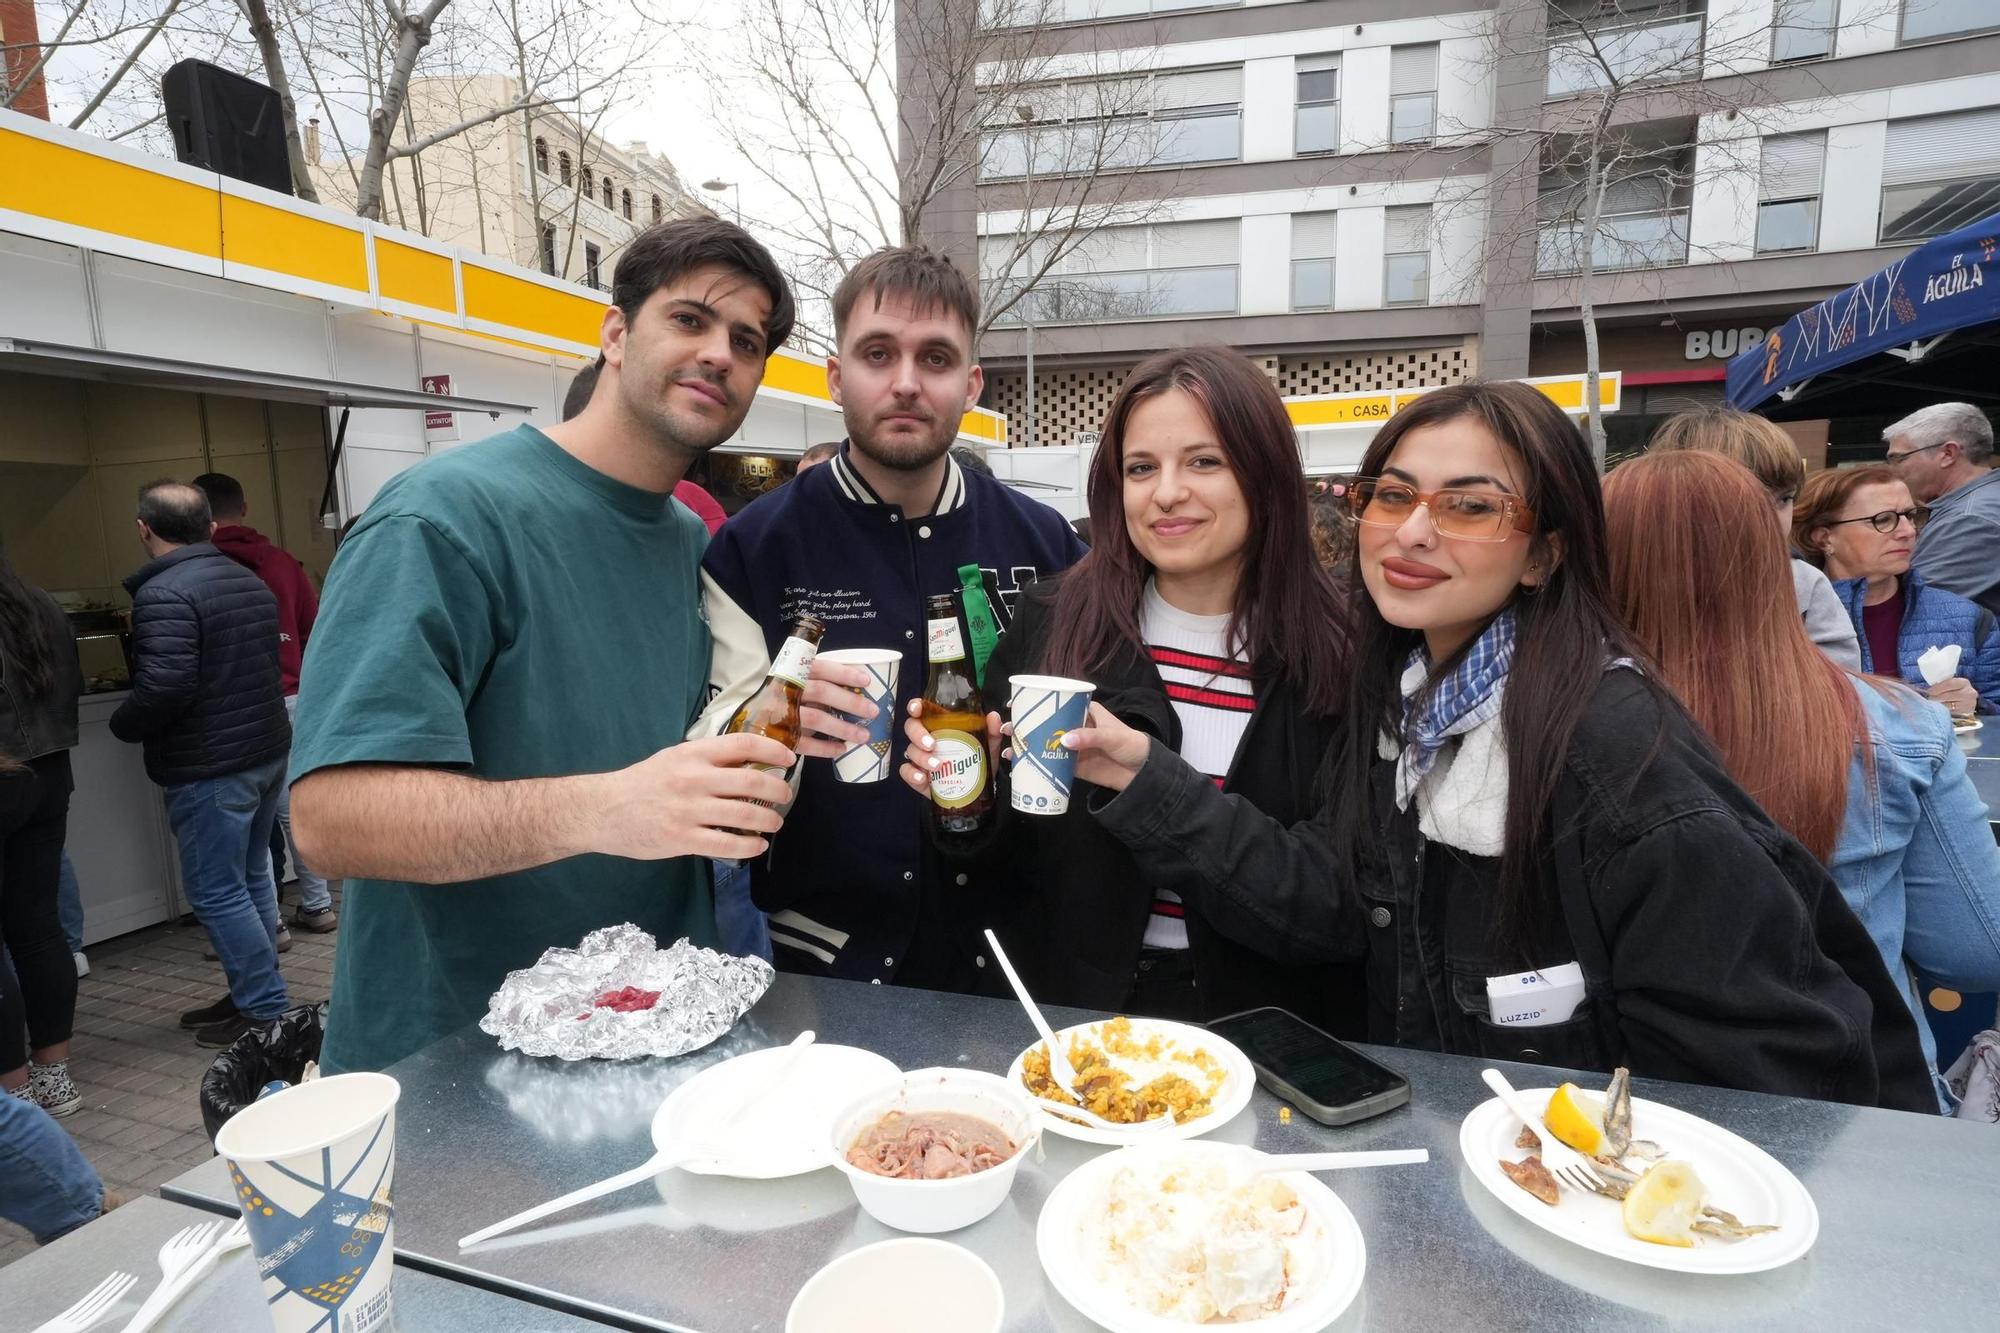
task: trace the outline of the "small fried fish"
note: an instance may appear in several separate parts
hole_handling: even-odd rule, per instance
[[[1499,1163],[1501,1170],[1517,1185],[1547,1205],[1554,1206],[1559,1203],[1559,1185],[1554,1177],[1538,1156],[1516,1163],[1502,1159]]]

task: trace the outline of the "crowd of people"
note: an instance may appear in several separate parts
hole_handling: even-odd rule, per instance
[[[224,476],[148,486],[136,517],[150,561],[131,578],[137,672],[112,729],[142,744],[180,841],[184,888],[229,978],[229,994],[183,1021],[222,1045],[285,1011],[272,845],[290,831],[307,929],[333,928],[326,878],[346,880],[323,1069],[380,1069],[479,1017],[503,975],[612,922],[770,956],[785,970],[866,982],[1000,993],[981,932],[994,929],[1044,1001],[1194,1020],[1277,1003],[1346,1038],[1926,1111],[1952,1110],[1912,972],[1973,992],[2000,989],[2000,858],[1952,722],[2000,710],[2000,497],[1986,417],[1961,403],[1926,408],[1887,430],[1884,465],[1807,473],[1789,436],[1760,418],[1712,410],[1669,420],[1644,455],[1601,478],[1578,426],[1531,386],[1480,381],[1427,392],[1380,429],[1351,481],[1311,486],[1272,381],[1233,350],[1176,349],[1140,364],[1112,403],[1089,476],[1087,527],[1003,485],[952,446],[981,389],[976,288],[948,260],[918,247],[885,249],[856,265],[834,295],[829,384],[848,436],[725,522],[686,470],[737,431],[796,310],[784,274],[740,227],[705,218],[650,227],[620,257],[596,361],[573,386],[563,417],[433,458],[392,478],[347,531],[320,603],[303,571],[247,528],[241,488]],[[979,567],[1006,630],[985,670],[989,700],[1022,672],[1082,677],[1096,685],[1066,814],[1000,813],[975,845],[937,846],[924,811],[936,754],[913,714],[899,782],[840,782],[823,762],[868,737],[860,667],[814,663],[795,747],[722,729],[804,615],[827,626],[820,646],[903,652],[899,709],[921,691],[926,602]],[[0,1084],[46,1106],[61,1098],[76,981],[53,905],[78,687],[60,611],[0,565],[0,835],[3,839]],[[1539,1027],[1493,1022],[1485,979],[1568,963],[1584,978],[1576,1008]],[[986,720],[999,782],[1008,735],[997,711]]]

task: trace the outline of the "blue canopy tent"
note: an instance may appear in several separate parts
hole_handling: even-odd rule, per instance
[[[1875,274],[1791,318],[1762,343],[1732,358],[1726,369],[1730,405],[1778,419],[1901,414],[1938,401],[1964,401],[1988,407],[2000,402],[2000,213],[1927,242]]]

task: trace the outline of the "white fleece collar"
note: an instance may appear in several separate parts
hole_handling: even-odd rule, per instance
[[[1450,739],[1414,792],[1421,832],[1429,839],[1477,856],[1498,857],[1503,851],[1508,789],[1508,760],[1498,707],[1489,719]],[[1378,738],[1378,755],[1387,760],[1396,760],[1402,748],[1386,733]],[[1422,685],[1422,674],[1406,672],[1402,682],[1406,693]],[[1495,685],[1496,696],[1504,693],[1507,681]],[[1398,809],[1406,809],[1408,803],[1399,799]]]

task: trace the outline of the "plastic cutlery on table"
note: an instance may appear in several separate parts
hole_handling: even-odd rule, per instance
[[[667,1170],[688,1162],[728,1157],[730,1148],[713,1142],[689,1142],[670,1149],[663,1149],[639,1166],[571,1192],[466,1235],[457,1242],[462,1250],[572,1207],[643,1182]],[[718,1127],[727,1132],[729,1125],[755,1103],[783,1083],[797,1063],[805,1047],[814,1043],[815,1033],[808,1029],[795,1038],[773,1070],[737,1102],[728,1115],[720,1117]]]
[[[1595,1165],[1580,1153],[1557,1140],[1552,1133],[1546,1132],[1540,1116],[1536,1115],[1502,1074],[1497,1069],[1487,1068],[1482,1071],[1482,1079],[1525,1127],[1536,1130],[1542,1144],[1541,1153],[1544,1166],[1562,1183],[1580,1192],[1601,1193],[1605,1182]]]
[[[1172,1114],[1165,1114],[1142,1121],[1130,1122],[1113,1121],[1077,1106],[1049,1098],[1030,1095],[1029,1099],[1049,1114],[1092,1127],[1122,1133],[1129,1133],[1136,1137],[1171,1129],[1180,1123]]]
[[[1061,1089],[1079,1102],[1083,1100],[1076,1087],[1076,1075],[1067,1055],[1044,1017],[1032,999],[993,932],[988,928],[984,936],[1005,976],[1049,1052],[1049,1069],[1051,1078]]]
[[[187,1226],[170,1237],[158,1251],[157,1260],[162,1276],[160,1284],[142,1304],[138,1314],[142,1315],[163,1299],[176,1278],[201,1256],[225,1230],[227,1223],[217,1220]]]
[[[176,1301],[206,1275],[226,1253],[249,1244],[247,1224],[239,1219],[161,1284],[120,1333],[142,1333],[153,1326]]]
[[[38,1327],[33,1333],[83,1333],[101,1321],[138,1280],[134,1273],[114,1272],[69,1307]]]
[[[1309,1172],[1426,1163],[1431,1159],[1428,1149],[1402,1149],[1398,1150],[1364,1150],[1266,1155],[1254,1168],[1259,1174],[1283,1171],[1304,1171]]]

